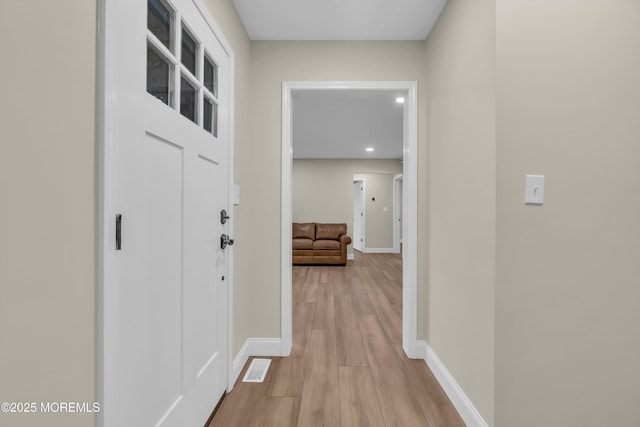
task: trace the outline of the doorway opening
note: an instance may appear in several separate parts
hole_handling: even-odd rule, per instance
[[[293,328],[292,321],[292,210],[293,126],[292,103],[293,94],[297,91],[360,90],[392,90],[402,92],[405,98],[403,106],[402,206],[403,218],[402,225],[403,247],[402,347],[406,355],[411,358],[417,358],[417,82],[413,81],[319,82],[283,82],[282,91],[282,118],[281,239],[281,356],[287,356],[291,353]]]

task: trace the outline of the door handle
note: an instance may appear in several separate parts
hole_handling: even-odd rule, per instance
[[[228,215],[226,210],[224,208],[220,213],[220,221],[222,225],[226,224],[227,220],[231,218]]]
[[[220,238],[220,245],[221,249],[224,249],[228,246],[226,245],[232,246],[234,243],[234,239],[230,239],[228,235],[224,234],[222,234]]]
[[[117,213],[116,218],[116,250],[121,250],[121,233],[122,219],[122,215]]]

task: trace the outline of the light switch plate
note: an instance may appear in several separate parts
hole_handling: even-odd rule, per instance
[[[543,204],[544,200],[544,176],[538,175],[526,175],[525,203],[526,204]]]

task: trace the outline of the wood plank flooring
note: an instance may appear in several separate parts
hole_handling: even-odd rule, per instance
[[[401,347],[402,291],[402,261],[400,255],[386,254],[363,254],[356,251],[356,261],[348,261],[347,267],[293,266],[293,344],[291,357],[273,359],[264,383],[241,383],[244,372],[207,427],[234,426],[254,426],[275,427],[354,426],[461,427],[465,425],[424,361],[407,359]]]

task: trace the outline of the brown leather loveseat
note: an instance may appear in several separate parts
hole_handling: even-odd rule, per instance
[[[347,247],[351,242],[351,238],[347,234],[347,225],[343,223],[337,224],[309,223],[293,223],[292,234],[293,264],[319,264],[346,265],[347,261]]]

